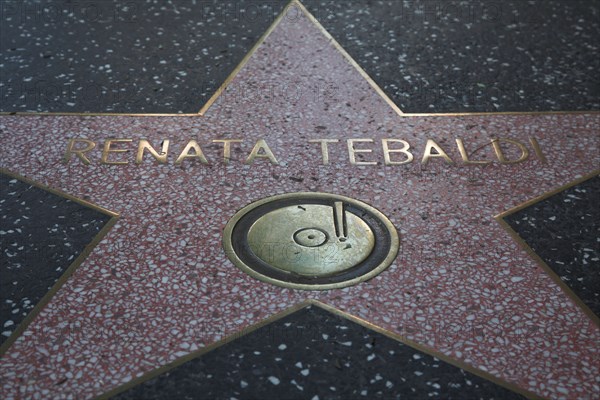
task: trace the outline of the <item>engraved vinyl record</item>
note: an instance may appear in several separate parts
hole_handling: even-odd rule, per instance
[[[392,223],[380,212],[367,204],[347,197],[323,193],[312,193],[304,192],[270,197],[253,203],[236,213],[226,226],[223,241],[227,255],[239,268],[260,280],[282,286],[300,289],[328,289],[349,286],[370,279],[388,267],[398,253],[399,237]]]

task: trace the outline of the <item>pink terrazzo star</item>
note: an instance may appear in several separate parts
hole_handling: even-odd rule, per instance
[[[203,117],[81,116],[5,116],[0,118],[2,154],[0,166],[121,214],[119,221],[0,361],[2,398],[66,397],[86,398],[95,396],[307,299],[315,299],[392,331],[544,397],[597,398],[599,394],[600,329],[557,285],[494,219],[495,215],[589,173],[600,166],[600,114],[408,116],[397,113],[308,17],[284,18]],[[273,286],[246,275],[228,260],[221,245],[223,227],[235,212],[251,202],[273,195],[301,191],[321,191],[353,197],[379,209],[394,223],[401,236],[400,254],[390,267],[371,281],[343,289],[326,291],[300,291]],[[100,149],[91,151],[89,167],[75,158],[65,165],[62,161],[69,138],[87,138],[101,145],[110,137],[147,139],[157,147],[164,138],[172,140],[168,163],[160,166],[148,155],[142,164],[134,164],[136,147],[123,144],[117,147],[132,149],[128,154],[112,154],[111,158],[130,161],[128,165],[100,165]],[[470,150],[487,143],[493,137],[510,138],[525,143],[535,136],[547,160],[544,164],[533,152],[527,162],[511,165],[462,165],[454,140],[461,137]],[[405,139],[414,147],[415,163],[385,166],[380,142],[385,138]],[[211,165],[189,160],[177,166],[173,160],[190,139],[197,139]],[[450,166],[438,157],[422,167],[420,160],[427,139],[435,139],[457,163]],[[348,138],[369,138],[357,147],[374,149],[372,153],[360,153],[359,161],[377,161],[377,165],[350,165],[346,143]],[[258,157],[251,166],[243,163],[259,138],[265,139],[280,165]],[[320,146],[308,140],[327,138],[341,141],[329,145],[329,165],[323,165]],[[223,146],[214,139],[243,139],[232,145],[231,162],[223,163]],[[473,158],[494,160],[494,154],[488,145]]]

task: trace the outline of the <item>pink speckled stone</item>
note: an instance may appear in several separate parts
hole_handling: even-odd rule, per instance
[[[497,214],[591,172],[600,165],[599,114],[402,117],[396,114],[307,18],[284,19],[232,82],[232,87],[201,117],[139,117],[7,116],[0,118],[1,167],[121,213],[120,220],[0,361],[2,398],[91,398],[311,297],[465,362],[544,397],[599,398],[600,330],[493,218]],[[371,281],[345,289],[320,292],[290,290],[262,283],[241,272],[227,259],[221,246],[222,230],[230,217],[248,203],[272,195],[299,191],[324,191],[353,197],[379,208],[395,225],[401,235],[401,252],[392,266]],[[382,166],[381,138],[400,138],[411,142],[418,160],[428,138],[436,139],[456,161],[460,159],[453,139],[461,136],[472,150],[493,137],[509,137],[526,143],[531,135],[538,139],[549,162],[543,164],[534,156],[520,165],[448,166],[436,159],[423,168],[418,162],[400,166]],[[158,166],[149,158],[135,166],[132,144],[127,166],[99,166],[100,151],[92,152],[93,164],[86,166],[74,159],[66,166],[61,160],[70,137],[84,137],[102,143],[109,137],[148,139],[156,146],[165,138],[173,140],[169,164]],[[348,138],[374,138],[373,152],[364,159],[379,161],[377,166],[350,166],[344,141]],[[198,139],[211,165],[188,162],[176,167],[173,160],[190,138]],[[258,138],[265,138],[281,164],[275,166],[260,158],[250,167],[243,162]],[[321,165],[320,147],[308,139],[337,138],[341,143],[330,145],[330,165]],[[222,163],[222,146],[209,142],[225,138],[245,140],[233,147],[231,164]],[[492,157],[488,146],[480,156]]]

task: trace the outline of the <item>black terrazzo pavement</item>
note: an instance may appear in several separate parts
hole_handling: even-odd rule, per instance
[[[600,108],[600,59],[597,55],[600,38],[600,4],[595,0],[474,2],[442,1],[389,1],[353,0],[345,2],[309,0],[303,2],[327,29],[405,112],[594,110]],[[287,1],[141,1],[93,2],[0,1],[0,111],[109,112],[197,112],[260,37]],[[420,353],[393,340],[313,306],[275,322],[118,396],[122,398],[306,398],[311,399],[398,398],[522,398],[492,383]],[[107,216],[2,175],[0,181],[0,239],[2,274],[0,285],[2,341],[8,336],[108,220]],[[598,316],[598,266],[599,177],[508,217],[507,221],[567,283]],[[53,5],[44,11],[39,4]]]
[[[523,397],[493,383],[380,334],[316,306],[309,306],[177,367],[116,396],[117,399],[293,399],[399,399],[519,399]]]
[[[285,2],[244,0],[228,1],[177,0],[163,1],[120,0],[98,2],[0,1],[0,111],[81,112],[162,113],[196,113],[240,62],[281,11]]]
[[[331,0],[305,0],[306,5],[332,35],[383,89],[404,112],[481,112],[510,111],[595,110],[600,109],[600,56],[600,2],[595,0],[541,1],[507,0],[462,1],[446,0],[403,1],[395,0],[382,1],[364,0],[339,1]]]
[[[596,110],[600,108],[600,58],[598,54],[600,39],[600,6],[597,0],[479,1],[439,1],[307,0],[303,2],[317,18],[405,112]],[[197,112],[267,29],[287,1],[230,0],[226,1],[174,0],[164,1],[120,0],[100,2],[62,2],[4,1],[0,3],[0,111],[163,113]]]
[[[0,173],[0,320],[1,327],[0,345],[5,341],[97,234],[110,218],[109,216],[4,174]]]
[[[588,180],[505,218],[506,221],[519,235],[598,317],[600,317],[600,225],[600,177],[597,176]]]

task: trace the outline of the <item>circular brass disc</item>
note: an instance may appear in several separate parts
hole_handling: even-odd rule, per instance
[[[224,231],[223,244],[227,255],[236,266],[253,277],[272,284],[298,289],[321,290],[350,286],[374,277],[390,265],[396,256],[399,248],[399,239],[396,229],[382,213],[367,204],[347,197],[324,193],[301,192],[269,197],[250,204],[236,213],[227,224]]]

